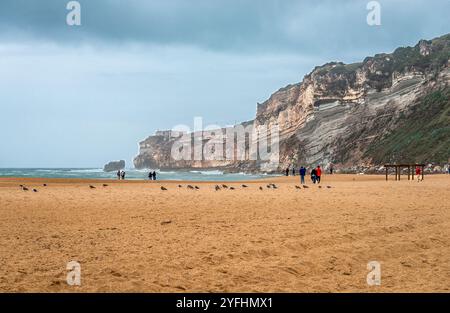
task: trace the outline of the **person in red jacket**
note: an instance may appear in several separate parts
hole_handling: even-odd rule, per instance
[[[418,183],[421,179],[421,171],[420,167],[416,167],[415,174],[416,172],[417,178]]]
[[[316,169],[316,180],[319,184],[320,183],[321,177],[321,169],[319,164]]]

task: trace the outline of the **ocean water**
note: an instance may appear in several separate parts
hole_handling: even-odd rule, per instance
[[[0,177],[22,177],[45,178],[76,178],[99,179],[117,179],[116,172],[105,173],[101,168],[0,168]],[[158,180],[185,180],[208,181],[235,181],[256,179],[276,175],[235,173],[225,173],[215,170],[170,171],[162,171],[156,170]],[[126,179],[135,180],[144,180],[148,179],[149,170],[126,169]]]

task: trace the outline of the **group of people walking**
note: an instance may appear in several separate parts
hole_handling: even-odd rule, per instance
[[[317,167],[312,169],[310,173],[311,180],[314,184],[316,183],[320,183],[322,174],[322,170],[319,164]],[[305,184],[305,177],[307,174],[307,168],[303,166],[301,166],[299,170],[299,172],[300,180],[301,184]],[[294,166],[292,169],[292,176],[296,176],[296,171]],[[286,176],[289,176],[289,171],[290,173],[289,166],[285,171]],[[332,169],[330,169],[330,174],[333,174]]]
[[[126,174],[124,170],[118,170],[116,175],[119,180],[125,180],[125,178]],[[149,180],[156,180],[156,171],[150,171],[148,175]]]

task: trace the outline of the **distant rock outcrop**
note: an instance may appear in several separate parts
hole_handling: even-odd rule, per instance
[[[299,83],[289,85],[272,94],[269,99],[257,106],[255,119],[245,123],[256,128],[277,126],[279,130],[279,170],[291,165],[327,165],[331,163],[343,168],[381,165],[385,162],[427,162],[446,163],[450,155],[450,70],[449,66],[450,50],[450,34],[431,40],[421,40],[415,47],[402,47],[389,54],[385,53],[366,58],[360,63],[346,64],[338,62],[332,62],[317,67]],[[260,163],[250,160],[175,160],[171,155],[172,147],[178,138],[169,132],[159,132],[141,142],[139,154],[133,161],[136,168],[219,168],[231,171],[261,171]],[[208,146],[210,139],[202,137],[203,145]],[[194,133],[193,138],[202,134]]]
[[[121,161],[112,161],[106,164],[104,167],[103,171],[105,172],[109,172],[121,170],[125,168],[125,161],[123,160],[119,160]]]

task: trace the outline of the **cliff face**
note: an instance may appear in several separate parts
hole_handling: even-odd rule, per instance
[[[450,34],[428,41],[421,40],[415,47],[398,48],[392,54],[381,54],[366,58],[362,63],[348,64],[332,62],[316,68],[309,74],[305,76],[301,83],[290,85],[275,92],[266,102],[258,104],[255,120],[246,124],[257,128],[279,126],[279,167],[320,164],[326,166],[331,163],[348,167],[359,165],[376,165],[384,162],[407,161],[446,162],[450,156],[449,105],[449,92],[450,72],[449,68],[450,48]],[[134,162],[136,167],[169,168],[212,167],[240,171],[244,170],[258,171],[258,161],[178,161],[171,159],[171,150],[176,138],[167,133],[161,133],[150,137],[140,143],[140,152]],[[440,134],[433,136],[421,136],[420,121],[415,128],[408,127],[410,123],[421,117],[436,121],[426,131]],[[427,142],[426,146],[434,146],[431,150],[423,145],[426,137]],[[402,153],[398,147],[403,147],[409,154]],[[431,113],[423,107],[431,107]],[[206,145],[209,138],[203,138]]]

